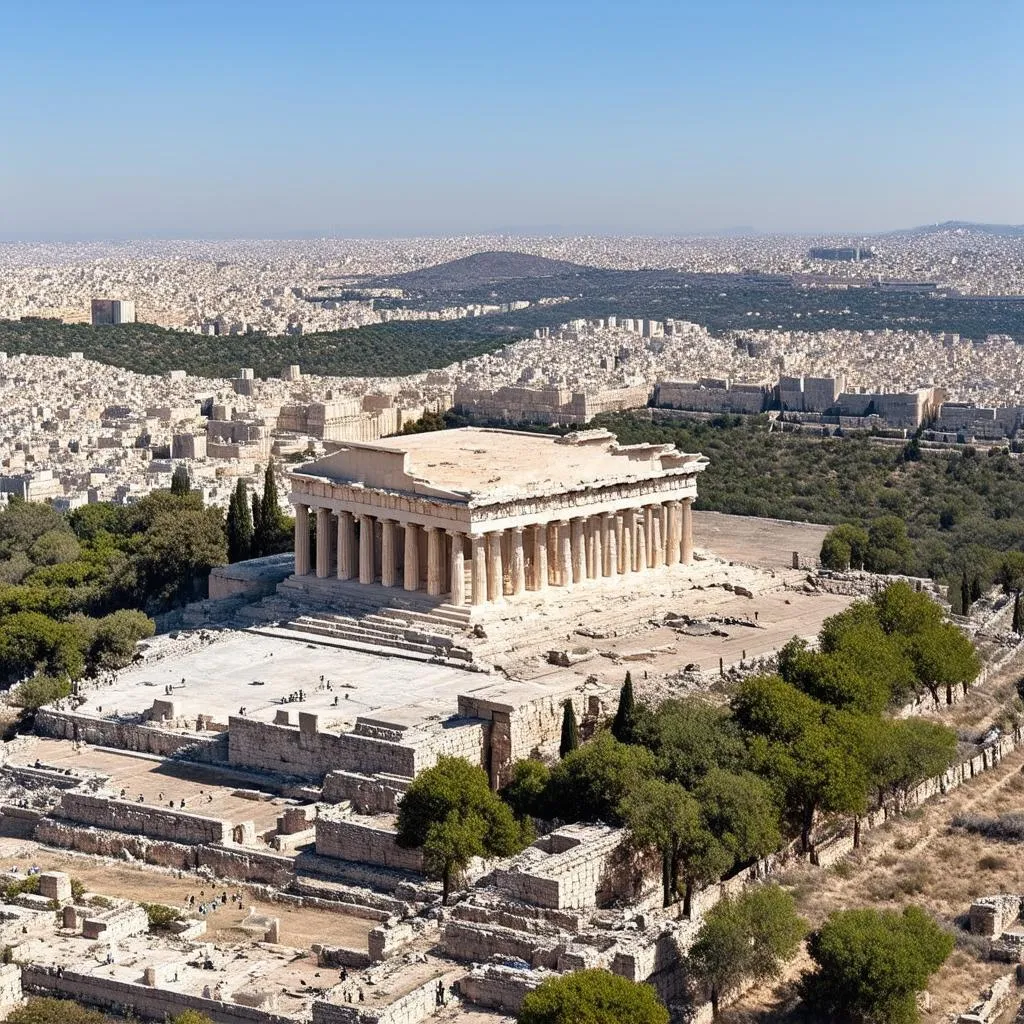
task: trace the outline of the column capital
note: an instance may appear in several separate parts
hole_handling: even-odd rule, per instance
[[[469,534],[470,540],[475,543],[479,542],[484,540],[486,535],[481,532],[473,532]]]
[[[514,526],[510,528],[511,532],[521,535],[524,533],[525,527],[521,526]]]
[[[446,528],[445,532],[452,537],[466,536],[465,532],[461,530],[450,528]]]
[[[664,503],[670,508],[678,508],[680,505],[680,499],[671,499]]]

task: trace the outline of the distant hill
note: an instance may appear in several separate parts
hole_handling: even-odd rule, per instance
[[[974,234],[986,234],[1003,237],[1020,238],[1024,237],[1024,225],[987,224],[961,221],[949,221],[936,224],[919,226],[914,228],[891,232],[895,235],[924,235],[948,233],[956,231]]]
[[[592,272],[594,268],[523,253],[503,251],[480,252],[438,265],[385,278],[379,278],[375,283],[401,288],[408,292],[457,291],[501,282],[561,276]]]

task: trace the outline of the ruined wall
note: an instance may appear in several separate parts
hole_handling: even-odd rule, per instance
[[[435,993],[438,978],[434,977],[388,1005],[376,1007],[371,1007],[364,1004],[335,1004],[320,1000],[313,1003],[312,1024],[414,1024],[434,1014],[437,1008]]]
[[[321,814],[316,821],[316,855],[370,864],[393,869],[419,872],[423,871],[422,851],[417,849],[408,850],[398,847],[395,841],[395,832],[366,822],[349,819],[334,820]]]
[[[328,772],[323,781],[322,800],[328,803],[338,803],[349,800],[359,814],[394,813],[401,798],[407,790],[412,781],[407,778],[385,775],[368,776],[353,772],[337,770]]]
[[[112,979],[65,969],[59,975],[56,968],[26,965],[21,968],[22,986],[27,993],[64,996],[117,1013],[131,1012],[143,1018],[162,1021],[190,1010],[204,1014],[218,1024],[295,1024],[294,1018],[240,1005]]]
[[[153,754],[163,757],[181,756],[191,760],[206,763],[223,763],[227,758],[227,737],[222,734],[212,734],[208,736],[184,735],[155,727],[61,712],[50,708],[43,708],[37,714],[35,720],[35,732],[40,735],[83,742],[95,745]]]
[[[417,752],[413,747],[353,733],[335,734],[261,722],[240,716],[229,718],[228,761],[233,766],[318,778],[335,768],[370,775],[381,773],[413,778],[417,769]]]
[[[218,877],[280,886],[289,884],[294,878],[293,860],[289,857],[247,848],[186,844],[149,839],[145,837],[43,818],[36,827],[33,836],[38,842],[54,847],[100,856],[120,858],[127,854],[133,859],[159,866],[192,871],[206,868]]]
[[[143,835],[155,839],[166,839],[186,844],[199,843],[223,843],[231,840],[231,823],[219,819],[115,799],[68,792],[61,797],[60,814],[72,821],[131,834]]]

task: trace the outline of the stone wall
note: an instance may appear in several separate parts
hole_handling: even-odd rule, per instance
[[[293,860],[289,857],[252,849],[204,845],[188,845],[174,842],[153,840],[146,837],[44,818],[36,827],[34,837],[38,842],[58,848],[74,850],[93,855],[120,858],[127,854],[133,859],[157,866],[192,871],[206,868],[218,877],[280,886],[289,884],[294,877]]]
[[[208,736],[186,735],[140,724],[115,721],[78,714],[70,714],[43,707],[35,717],[35,731],[39,735],[84,742],[89,744],[158,755],[162,757],[183,756],[190,760],[206,763],[224,763],[227,759],[227,737],[222,734],[212,734]]]
[[[475,968],[460,981],[460,990],[464,1001],[499,1011],[506,1014],[518,1014],[526,995],[551,975],[545,971],[527,971],[494,965]]]
[[[322,813],[315,822],[317,856],[329,857],[381,866],[385,868],[422,873],[423,869],[422,851],[417,849],[406,850],[397,846],[394,831],[372,823],[372,819],[360,820],[348,818],[333,819]]]
[[[314,1002],[312,1012],[312,1024],[415,1024],[434,1014],[437,1007],[435,995],[438,975],[391,1003],[383,1006],[368,1006],[364,1004],[337,1004],[321,1000]]]
[[[78,823],[156,839],[165,839],[185,844],[202,843],[224,843],[230,841],[232,827],[230,822],[205,816],[129,802],[117,799],[67,792],[62,796],[59,812],[61,816]]]
[[[417,772],[417,750],[408,745],[350,733],[336,734],[266,723],[240,716],[232,716],[229,720],[228,761],[233,766],[318,778],[335,768],[369,775],[384,773],[412,778]]]
[[[294,1018],[254,1008],[172,991],[167,989],[126,982],[66,969],[58,973],[57,969],[26,964],[21,970],[22,985],[25,993],[62,996],[117,1013],[132,1013],[146,1019],[162,1021],[191,1010],[204,1014],[217,1024],[295,1024]]]
[[[394,813],[401,798],[411,783],[411,779],[381,774],[372,777],[351,771],[335,770],[328,773],[323,780],[322,799],[328,803],[338,803],[348,800],[359,814]]]

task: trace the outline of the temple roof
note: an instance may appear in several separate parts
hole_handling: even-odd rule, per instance
[[[709,461],[702,455],[681,453],[671,444],[619,445],[614,435],[606,430],[579,431],[562,437],[529,432],[468,427],[458,429],[397,436],[368,443],[347,441],[333,454],[295,469],[295,475],[359,484],[376,489],[406,492],[484,504],[491,502],[664,477],[692,475],[704,469]]]

